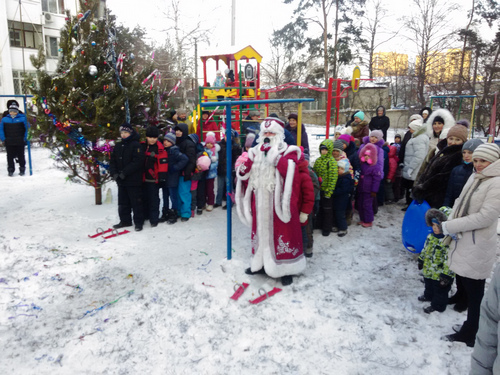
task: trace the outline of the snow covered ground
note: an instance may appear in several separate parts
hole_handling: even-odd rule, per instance
[[[402,203],[381,207],[372,229],[351,226],[346,237],[340,238],[333,234],[326,238],[315,232],[314,256],[309,260],[306,272],[287,287],[264,275],[249,276],[244,273],[250,258],[250,230],[242,225],[233,210],[233,260],[226,260],[226,212],[219,208],[183,223],[152,228],[147,223],[143,231],[105,240],[88,238],[99,228],[106,229],[118,222],[115,185],[110,183],[114,203],[95,207],[93,190],[87,186],[65,182],[65,173],[55,167],[48,150],[33,149],[34,176],[7,178],[5,153],[0,153],[0,184],[2,191],[0,206],[0,374],[391,374],[468,374],[471,349],[462,344],[440,341],[442,335],[452,333],[452,325],[463,322],[467,315],[448,309],[443,313],[425,314],[417,297],[424,291],[415,256],[404,249],[401,242]],[[260,287],[269,292],[274,286],[284,290],[254,306],[248,301],[258,297]],[[235,284],[245,282],[251,284],[238,301],[230,300]],[[320,140],[310,137],[311,149],[317,153]]]

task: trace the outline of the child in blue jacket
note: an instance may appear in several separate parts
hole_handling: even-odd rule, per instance
[[[19,164],[19,173],[22,177],[25,173],[25,168],[26,164],[25,155],[25,143],[27,142],[28,128],[29,128],[25,114],[19,111],[19,107],[16,101],[9,101],[8,114],[3,117],[0,123],[0,140],[5,143],[7,153],[8,175],[12,177],[15,170],[15,159]]]

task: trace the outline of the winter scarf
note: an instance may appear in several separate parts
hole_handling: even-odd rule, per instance
[[[316,161],[313,169],[318,177],[322,179],[321,187],[321,191],[323,191],[326,198],[330,198],[332,195],[335,188],[338,177],[338,167],[336,161],[332,155],[333,149],[333,141],[330,139],[326,139],[321,143],[320,147],[322,145],[327,147],[328,151],[327,155],[321,155]]]

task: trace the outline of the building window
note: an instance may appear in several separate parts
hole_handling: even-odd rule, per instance
[[[31,93],[26,84],[26,76],[28,76],[36,81],[36,73],[34,72],[26,72],[26,74],[23,73],[23,71],[12,71],[13,76],[14,90],[14,94],[16,95],[20,95],[29,94]]]
[[[46,45],[47,57],[50,58],[58,58],[59,55],[58,50],[58,39],[55,37],[46,36]]]
[[[8,25],[10,41],[11,46],[16,47],[20,47],[38,49],[42,44],[41,29],[41,25],[35,25],[27,23],[23,23],[15,21],[8,21]]]
[[[57,14],[64,14],[64,0],[42,0],[42,11]]]

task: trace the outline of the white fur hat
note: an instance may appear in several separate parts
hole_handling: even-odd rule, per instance
[[[350,126],[347,126],[342,132],[342,134],[346,134],[351,135],[353,130],[354,129]]]
[[[280,120],[274,117],[268,117],[264,119],[265,120],[261,123],[260,130],[261,135],[265,132],[271,132],[281,136],[284,137],[284,128],[281,124]]]

